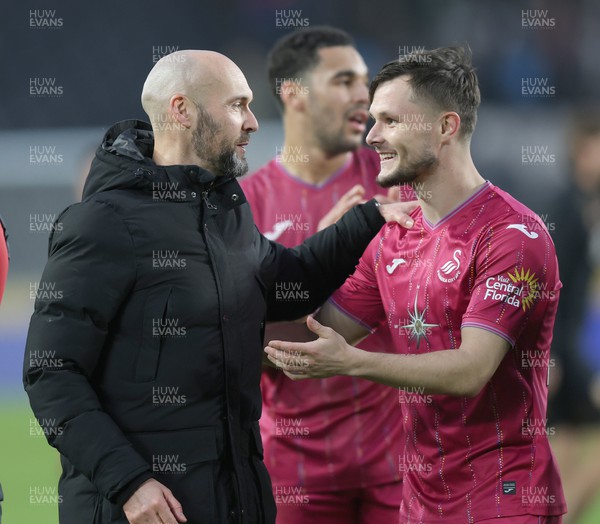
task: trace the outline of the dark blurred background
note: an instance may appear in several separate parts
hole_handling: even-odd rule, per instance
[[[592,102],[596,97],[600,73],[597,63],[600,3],[594,0],[501,1],[453,0],[390,1],[382,0],[320,0],[200,1],[142,1],[92,3],[63,0],[58,2],[28,2],[2,7],[0,46],[5,71],[0,88],[4,103],[0,108],[0,128],[11,129],[99,126],[130,116],[143,117],[138,101],[141,82],[152,65],[155,56],[168,53],[167,49],[205,48],[224,52],[241,66],[255,92],[255,109],[264,119],[277,116],[265,82],[264,65],[265,53],[277,37],[289,30],[290,24],[333,24],[346,29],[354,35],[366,60],[374,72],[386,61],[397,57],[399,47],[421,46],[430,47],[468,42],[472,48],[486,102],[525,109],[533,103],[520,95],[522,77],[544,77],[557,89],[551,105]],[[30,98],[29,82],[32,77],[52,77],[64,88],[64,95],[54,100]],[[60,27],[42,26],[44,20],[61,19]],[[538,98],[533,105],[546,107],[548,102]],[[31,17],[38,26],[30,26]]]

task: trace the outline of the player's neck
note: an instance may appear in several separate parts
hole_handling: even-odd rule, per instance
[[[434,225],[458,207],[481,188],[485,181],[478,172],[469,155],[454,162],[445,162],[433,172],[424,177],[416,183],[415,188],[425,218]]]
[[[350,152],[334,155],[329,155],[316,145],[307,143],[306,141],[294,141],[288,140],[286,135],[286,139],[280,155],[280,163],[289,173],[307,183],[316,185],[324,183],[346,165],[351,156]]]

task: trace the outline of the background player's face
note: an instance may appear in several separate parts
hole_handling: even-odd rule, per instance
[[[580,139],[575,148],[573,162],[574,160],[574,175],[577,183],[582,190],[588,192],[595,192],[600,191],[600,134],[590,134]]]
[[[368,117],[368,73],[367,68],[360,54],[352,46],[336,46],[318,50],[320,62],[308,75],[308,88],[306,109],[309,124],[318,144],[326,153],[334,155],[357,149],[362,143]]]
[[[242,72],[233,68],[217,82],[205,91],[202,105],[196,105],[197,115],[197,123],[192,135],[192,144],[198,156],[203,159],[214,174],[238,177],[244,175],[249,168],[245,156],[245,147],[249,141],[249,134],[258,129],[258,123],[249,106],[252,97],[252,93]]]
[[[376,149],[380,156],[380,172],[376,181],[385,188],[400,184],[412,182],[425,175],[437,165],[438,161],[436,152],[438,148],[432,131],[435,112],[422,103],[415,101],[409,84],[406,77],[399,77],[378,86],[369,111],[376,122],[367,137],[367,143]]]

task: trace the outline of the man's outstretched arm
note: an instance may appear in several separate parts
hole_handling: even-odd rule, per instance
[[[268,240],[256,230],[256,242],[259,250],[260,268],[257,277],[266,290],[267,310],[267,321],[294,320],[312,312],[320,306],[332,292],[339,288],[353,271],[361,255],[386,222],[398,222],[404,227],[411,228],[414,222],[409,213],[416,209],[417,203],[402,202],[377,206],[373,200],[350,210],[335,224],[309,237],[300,245],[293,248],[287,248]],[[278,285],[293,285],[302,296],[297,300],[283,300],[278,297],[277,289]]]

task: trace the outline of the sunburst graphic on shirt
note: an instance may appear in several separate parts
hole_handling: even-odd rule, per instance
[[[526,272],[524,267],[520,271],[516,268],[514,275],[508,272],[508,277],[512,280],[515,285],[521,284],[521,304],[524,311],[527,311],[533,304],[535,300],[539,295],[539,289],[538,278],[535,278],[535,272],[531,272],[528,268]]]
[[[435,327],[439,327],[439,324],[434,324],[426,323],[425,317],[428,306],[420,313],[417,306],[418,288],[415,296],[414,309],[414,313],[407,308],[408,314],[410,318],[411,322],[402,326],[398,326],[401,328],[406,328],[411,330],[409,337],[409,342],[416,338],[416,349],[419,349],[420,343],[423,338],[428,342],[427,335],[427,329]]]

